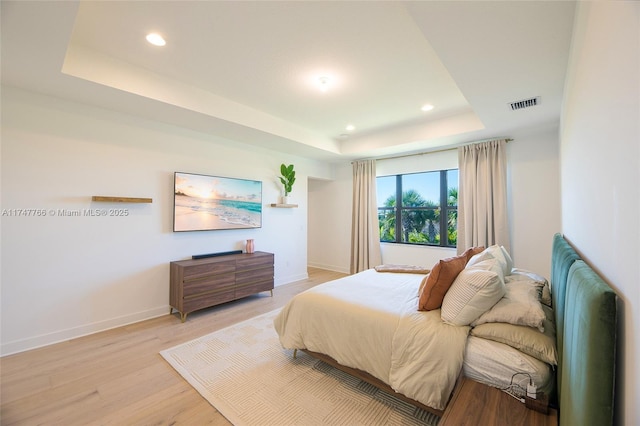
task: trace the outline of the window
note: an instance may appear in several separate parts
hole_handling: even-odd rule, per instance
[[[376,182],[377,188],[378,216],[380,231],[380,241],[385,242],[451,247],[455,247],[457,242],[458,169],[377,177]]]

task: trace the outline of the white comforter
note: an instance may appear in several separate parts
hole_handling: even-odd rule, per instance
[[[320,285],[296,296],[284,307],[274,321],[275,328],[279,335],[281,344],[288,349],[305,349],[329,355],[342,365],[366,371],[391,386],[394,390],[435,409],[444,409],[460,372],[469,328],[448,325],[441,321],[439,310],[424,312],[417,312],[418,287],[424,275],[399,273],[379,273],[372,269]]]

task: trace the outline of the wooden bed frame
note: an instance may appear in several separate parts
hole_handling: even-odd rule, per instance
[[[339,364],[336,360],[329,356],[321,353],[315,352],[305,349],[301,349],[299,350],[335,368],[372,385],[384,392],[393,396],[401,400],[424,410],[442,417],[444,410],[438,410],[421,403],[406,396],[396,391],[386,383],[364,371]],[[449,398],[449,402],[452,396],[459,385],[461,381],[459,377],[453,390]],[[294,359],[296,358],[298,349],[295,349],[293,355]]]

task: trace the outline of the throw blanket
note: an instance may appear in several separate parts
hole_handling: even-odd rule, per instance
[[[382,264],[384,265],[379,265],[374,268],[377,272],[405,273],[428,274],[430,271],[430,269],[424,267],[412,265],[390,264]]]
[[[295,296],[282,310],[273,322],[283,347],[289,349],[306,349],[328,355],[343,365],[365,371],[388,384],[396,391],[435,409],[444,409],[462,367],[464,350],[469,327],[458,327],[445,324],[440,318],[440,311],[417,312],[418,287],[424,275],[410,273],[381,274],[372,269],[320,285]]]

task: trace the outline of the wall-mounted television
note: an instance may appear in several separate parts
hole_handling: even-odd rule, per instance
[[[178,172],[174,173],[174,201],[173,232],[260,228],[262,224],[262,181]]]

